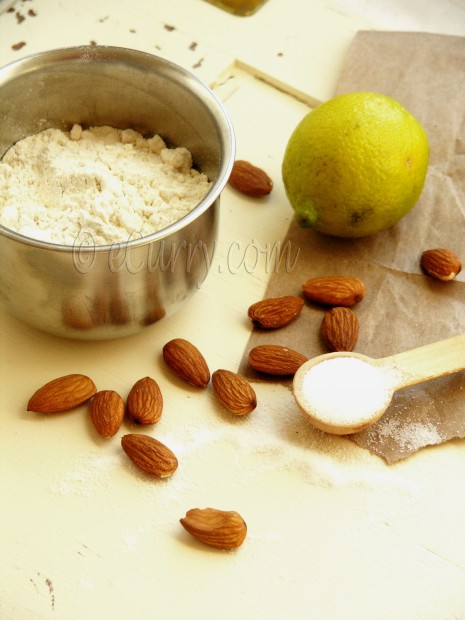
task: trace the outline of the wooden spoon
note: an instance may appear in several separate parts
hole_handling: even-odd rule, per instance
[[[372,425],[382,416],[388,407],[395,391],[435,378],[465,370],[465,333],[450,338],[387,357],[376,359],[357,353],[349,352],[339,352],[320,355],[304,363],[296,372],[293,383],[294,396],[298,405],[310,419],[314,426],[326,432],[339,435],[355,433]]]

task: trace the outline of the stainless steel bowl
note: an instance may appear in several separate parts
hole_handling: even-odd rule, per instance
[[[207,175],[213,183],[209,193],[188,215],[163,230],[142,238],[111,246],[94,246],[91,239],[82,238],[73,246],[56,245],[29,238],[0,226],[0,301],[11,314],[30,325],[52,334],[71,338],[91,340],[113,338],[132,334],[176,311],[204,281],[209,271],[217,237],[220,194],[228,179],[234,159],[234,133],[228,116],[213,92],[193,75],[175,64],[153,55],[125,48],[98,46],[86,46],[54,50],[27,57],[0,69],[0,157],[18,140],[50,127],[68,130],[76,123],[86,126],[108,125],[162,136],[169,145],[186,147],[191,151],[195,166]]]

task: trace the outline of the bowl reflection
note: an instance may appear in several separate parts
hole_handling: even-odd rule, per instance
[[[30,325],[52,334],[77,339],[105,339],[129,335],[177,311],[205,280],[211,264],[217,238],[220,195],[228,179],[234,159],[234,135],[229,118],[213,92],[194,76],[177,65],[151,54],[123,48],[100,46],[85,46],[53,50],[24,58],[0,69],[0,158],[17,140],[51,127],[68,131],[75,123],[85,127],[107,125],[122,129],[131,128],[145,135],[158,133],[169,146],[184,146],[191,152],[195,166],[209,177],[212,186],[205,198],[186,216],[162,230],[144,237],[133,236],[123,243],[101,246],[94,244],[91,233],[79,235],[72,246],[59,245],[29,238],[0,226],[0,301],[10,314]]]

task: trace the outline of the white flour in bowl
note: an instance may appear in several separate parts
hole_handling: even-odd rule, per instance
[[[83,232],[89,236],[95,245],[123,242],[161,230],[186,215],[205,197],[211,184],[205,175],[192,168],[192,155],[185,147],[168,148],[159,135],[147,139],[132,129],[120,130],[107,126],[84,129],[76,124],[69,133],[53,128],[24,138],[11,147],[0,162],[0,224],[26,236],[58,244],[73,245]]]

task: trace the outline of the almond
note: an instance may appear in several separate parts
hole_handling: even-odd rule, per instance
[[[124,435],[121,440],[122,447],[126,454],[137,467],[149,475],[159,478],[167,477],[173,474],[176,470],[178,466],[178,460],[174,453],[164,444],[152,437],[141,434],[135,433]]]
[[[110,437],[114,436],[121,426],[124,416],[124,402],[120,395],[116,392],[111,390],[103,390],[96,393],[92,400],[90,413],[92,421],[98,433],[103,437]]]
[[[266,329],[273,329],[280,328],[288,324],[299,316],[303,307],[304,303],[302,298],[295,296],[282,296],[280,297],[268,298],[255,303],[248,308],[248,315],[253,324],[258,327]]]
[[[423,252],[421,256],[421,266],[427,274],[437,279],[444,281],[448,281],[453,279],[460,273],[462,266],[461,261],[458,256],[449,250],[441,248],[428,250]]]
[[[309,300],[315,302],[325,305],[350,307],[363,299],[366,290],[363,282],[355,277],[349,276],[322,276],[306,281],[302,288],[303,295]]]
[[[329,350],[333,352],[342,351],[353,351],[358,339],[359,327],[358,319],[352,310],[346,307],[334,307],[326,312],[321,323],[320,330],[322,336]]]
[[[56,413],[74,408],[86,402],[96,394],[97,390],[95,385],[89,377],[81,374],[70,374],[55,379],[47,383],[34,393],[30,399],[27,406],[28,411],[43,413]]]
[[[163,399],[161,391],[156,381],[150,377],[146,377],[137,381],[131,389],[128,395],[126,403],[126,415],[131,422],[137,424],[155,424],[161,417],[163,405]]]
[[[233,166],[231,174],[229,178],[229,184],[237,190],[252,197],[259,197],[267,195],[272,191],[273,183],[269,176],[263,170],[244,160],[236,160]]]
[[[210,380],[210,372],[205,359],[196,346],[184,339],[180,338],[176,338],[165,344],[163,348],[163,357],[165,362],[178,377],[191,384],[198,387],[205,388],[208,384]]]
[[[259,345],[250,350],[248,357],[248,363],[254,369],[260,372],[272,375],[294,375],[297,370],[302,364],[306,362],[308,358],[294,350],[280,345],[267,344],[265,345]]]
[[[188,511],[185,517],[180,519],[180,523],[186,530],[190,534],[198,540],[206,544],[217,548],[229,550],[239,547],[245,539],[247,532],[247,526],[244,520],[238,512],[234,511],[227,511],[211,508],[200,509],[196,508]]]
[[[214,372],[212,376],[212,386],[215,393],[219,400],[228,410],[236,415],[241,416],[249,413],[256,408],[257,401],[255,392],[247,380],[240,375],[228,370],[220,369]]]

